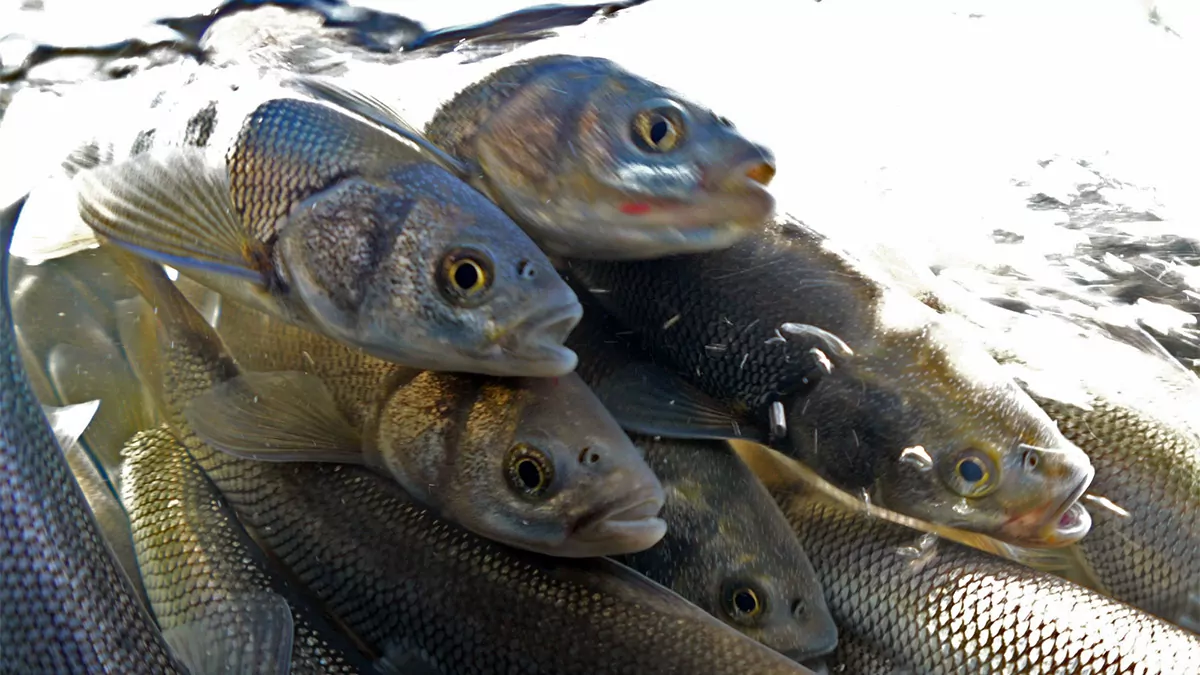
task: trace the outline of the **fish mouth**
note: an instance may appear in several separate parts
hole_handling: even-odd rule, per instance
[[[666,523],[659,515],[665,501],[660,493],[630,505],[626,500],[619,505],[597,510],[586,515],[578,521],[570,537],[573,542],[568,557],[594,557],[598,555],[623,555],[643,551],[657,544],[666,533]]]
[[[558,377],[572,372],[579,361],[576,353],[565,345],[566,338],[582,319],[583,309],[576,298],[572,301],[528,316],[507,330],[494,346],[501,355],[520,361],[519,372],[509,374],[530,377]]]
[[[1091,530],[1091,516],[1079,501],[1090,485],[1094,474],[1094,470],[1088,472],[1068,495],[1046,516],[1035,520],[1028,516],[1018,517],[1008,520],[1005,530],[1010,525],[1015,526],[1017,543],[1048,548],[1056,548],[1068,546],[1079,541]],[[1020,531],[1033,522],[1040,522],[1042,525],[1034,536],[1023,535]]]

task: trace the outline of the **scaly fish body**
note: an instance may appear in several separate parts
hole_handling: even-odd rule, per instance
[[[664,539],[646,551],[616,558],[622,563],[673,590],[733,628],[800,662],[829,653],[837,643],[837,631],[811,563],[768,493],[726,442],[634,438],[662,483],[667,495],[662,515],[668,526]]]
[[[727,409],[722,416],[677,386],[643,372],[615,373],[593,387],[627,430],[660,435],[726,437],[755,434],[763,440],[783,425],[775,444],[845,490],[866,493],[873,502],[914,517],[1031,546],[1057,546],[1076,540],[1088,530],[1087,514],[1076,502],[1091,480],[1092,469],[1084,453],[1062,436],[1053,423],[982,348],[966,339],[928,307],[882,284],[872,269],[845,256],[802,225],[783,222],[724,251],[645,262],[570,261],[571,275],[643,342],[660,365]],[[771,416],[778,403],[785,414]]]
[[[245,67],[206,72],[182,87],[160,92],[151,102],[150,119],[127,125],[108,140],[85,143],[66,163],[77,185],[80,218],[104,240],[169,265],[230,297],[282,319],[410,367],[512,376],[558,376],[572,371],[576,359],[561,343],[579,318],[579,304],[546,257],[512,219],[426,152],[352,113],[307,94],[302,86]]]
[[[0,556],[4,570],[0,577],[0,672],[97,673],[118,664],[128,673],[184,673],[149,615],[145,612],[107,545],[30,386],[18,353],[8,297],[8,247],[24,198],[0,212],[0,328],[4,352],[0,405]]]
[[[424,135],[453,155],[475,164],[480,174],[474,184],[494,199],[545,249],[553,254],[606,259],[641,259],[719,249],[759,230],[774,211],[774,200],[764,188],[776,172],[770,151],[743,138],[726,119],[656,84],[631,74],[607,59],[554,55],[527,60],[498,70],[445,103],[426,127]]]
[[[751,460],[757,474],[764,478],[811,557],[850,657],[861,663],[890,662],[895,671],[937,675],[953,673],[1059,674],[1188,673],[1200,671],[1200,638],[1164,621],[1075,584],[971,548],[944,541],[834,505],[802,487],[772,481],[779,471]],[[830,672],[856,672],[839,668],[831,659]]]
[[[413,653],[448,673],[608,673],[685,672],[699,675],[754,672],[768,674],[810,672],[735,632],[669,591],[610,561],[550,559],[495,544],[438,519],[393,484],[359,467],[252,462],[213,450],[183,433],[188,450],[260,539],[349,629],[369,643]],[[186,429],[185,402],[210,390],[237,369],[217,335],[160,274],[142,289],[155,297],[163,376],[162,399],[176,432]]]
[[[124,447],[125,475],[122,498],[131,515],[133,536],[141,571],[155,615],[168,638],[204,636],[203,646],[215,652],[219,646],[240,655],[246,652],[259,673],[370,673],[370,664],[281,578],[237,520],[235,514],[200,468],[165,426],[136,434]],[[205,672],[203,659],[193,667]]]
[[[1086,452],[1097,472],[1086,501],[1094,523],[1089,534],[1060,557],[1035,556],[1029,562],[1082,583],[1163,618],[1200,632],[1200,397],[1200,380],[1177,362],[1146,333],[1135,327],[1094,320],[1078,313],[1041,311],[1035,314],[956,304],[953,308],[981,328],[988,347],[1070,439]]]
[[[281,404],[293,392],[280,391],[278,396],[253,388],[255,399],[229,398],[207,416],[212,425],[194,415],[188,418],[201,436],[217,439],[218,449],[244,448],[249,456],[268,458],[293,448],[287,458],[301,460],[339,459],[340,448],[357,448],[359,460],[393,475],[409,494],[444,517],[477,533],[517,547],[559,556],[586,557],[642,551],[661,539],[666,525],[657,515],[663,504],[662,486],[630,440],[577,375],[560,378],[495,378],[403,368],[234,304],[224,304],[216,325],[227,345],[248,373],[277,373],[279,377],[310,376],[332,399],[326,417],[341,416],[345,439],[326,439],[329,424],[307,432],[315,398],[307,385],[295,399],[295,423],[279,424]],[[262,407],[262,419],[248,418]],[[274,398],[266,407],[255,403]],[[256,446],[247,437],[263,439]]]

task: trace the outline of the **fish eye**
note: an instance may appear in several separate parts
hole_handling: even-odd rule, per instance
[[[449,252],[444,256],[440,272],[441,285],[445,293],[452,299],[458,302],[477,300],[493,283],[492,262],[487,254],[479,250],[458,248]]]
[[[953,489],[961,495],[967,497],[976,497],[981,496],[991,488],[995,481],[996,472],[994,468],[994,463],[985,455],[978,451],[970,450],[956,462],[950,482]]]
[[[665,153],[676,149],[684,141],[685,127],[682,111],[676,106],[664,104],[640,110],[633,118],[631,131],[634,143],[644,151],[654,153]]]
[[[512,488],[522,495],[535,498],[543,495],[549,487],[554,476],[554,469],[549,457],[540,449],[525,443],[518,443],[510,450],[506,464],[508,480]]]
[[[726,611],[730,618],[739,623],[751,623],[764,612],[765,606],[763,595],[749,584],[744,582],[736,582],[725,585],[723,603]]]

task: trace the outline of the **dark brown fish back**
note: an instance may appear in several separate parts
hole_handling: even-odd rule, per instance
[[[576,69],[582,74],[600,74],[613,71],[616,67],[610,61],[598,58],[562,55],[548,55],[519,62],[499,70],[465,88],[441,106],[425,128],[424,133],[432,141],[451,154],[460,157],[475,157],[469,147],[481,127],[499,110],[533,81],[553,73]]]
[[[295,205],[346,177],[381,175],[383,171],[416,160],[418,155],[401,141],[384,131],[320,103],[283,98],[264,102],[248,116],[226,158],[232,200],[249,233],[258,241],[274,241],[277,220],[288,215]]]
[[[1200,439],[1187,429],[1175,427],[1159,416],[1103,399],[1093,400],[1090,410],[1034,396],[1035,400],[1058,424],[1066,437],[1086,452],[1097,471],[1088,493],[1103,497],[1131,514],[1127,517],[1093,507],[1093,528],[1079,545],[1104,593],[1175,622],[1191,607],[1195,607],[1200,589],[1200,490]]]
[[[880,657],[923,674],[980,673],[1029,673],[1067,675],[1086,671],[1099,675],[1200,673],[1200,638],[1138,610],[1067,581],[958,544],[938,540],[931,550],[922,549],[918,532],[836,506],[814,496],[792,493],[785,489],[774,493],[816,568],[841,635],[866,642]]]

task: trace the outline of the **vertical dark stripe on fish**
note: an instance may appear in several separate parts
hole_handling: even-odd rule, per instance
[[[209,141],[217,121],[217,101],[212,101],[188,121],[184,140],[185,144],[200,147],[206,147]]]

